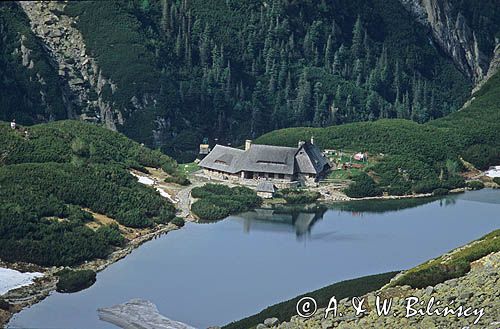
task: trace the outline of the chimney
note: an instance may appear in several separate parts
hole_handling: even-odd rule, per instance
[[[245,142],[245,151],[249,149],[250,149],[250,148],[252,144],[252,140],[247,139]]]
[[[314,144],[314,136],[311,136],[310,143],[313,144]]]
[[[298,144],[298,148],[300,148],[306,143],[303,141],[299,141]]]

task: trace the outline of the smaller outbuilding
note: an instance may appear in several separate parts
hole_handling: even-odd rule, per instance
[[[259,182],[256,188],[257,195],[261,197],[266,199],[273,198],[276,191],[274,184],[268,181],[263,181]]]

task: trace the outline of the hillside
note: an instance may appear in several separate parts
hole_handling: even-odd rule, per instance
[[[291,146],[297,144],[297,140],[307,140],[313,135],[319,147],[360,151],[367,151],[373,155],[384,154],[381,161],[374,167],[372,175],[379,186],[392,194],[403,194],[413,192],[429,192],[438,187],[452,188],[464,183],[455,177],[461,167],[460,157],[482,169],[500,162],[500,89],[500,74],[497,73],[475,94],[467,107],[446,117],[421,124],[405,120],[380,120],[376,122],[351,124],[321,128],[293,128],[278,130],[260,137],[255,141],[259,143]]]
[[[442,7],[433,1],[426,8],[417,0],[346,0],[331,2],[274,0],[266,2],[252,0],[232,1],[133,0],[129,1],[34,2],[4,3],[0,5],[1,34],[7,50],[2,57],[6,72],[19,71],[20,83],[27,84],[25,75],[35,75],[47,83],[47,90],[65,97],[42,97],[46,104],[44,112],[34,105],[40,86],[24,86],[25,93],[18,93],[19,88],[9,95],[34,95],[21,109],[7,95],[0,111],[0,119],[9,120],[14,116],[23,124],[46,121],[50,118],[79,117],[104,123],[110,128],[119,130],[138,142],[157,147],[183,161],[192,160],[203,137],[236,144],[275,129],[304,125],[320,127],[345,123],[390,118],[402,118],[422,122],[445,116],[461,106],[472,86],[485,77],[492,57],[499,26],[497,7],[492,0],[480,2],[446,0]],[[37,71],[39,62],[50,63],[43,71]],[[24,37],[33,41],[22,47]]]
[[[124,228],[146,228],[162,223],[167,223],[175,217],[175,208],[152,188],[142,185],[127,171],[132,168],[142,170],[144,166],[161,168],[171,175],[178,175],[176,162],[159,152],[148,149],[120,134],[95,125],[77,121],[60,121],[12,130],[6,123],[0,123],[0,224],[0,259],[9,262],[23,261],[45,266],[58,265],[75,265],[91,259],[106,257],[113,247],[123,245],[124,238],[117,225],[90,225],[99,217],[110,218],[108,222],[114,221]]]

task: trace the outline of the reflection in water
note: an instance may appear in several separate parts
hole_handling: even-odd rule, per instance
[[[329,205],[330,209],[340,210],[342,212],[350,212],[354,217],[362,216],[365,214],[380,213],[384,213],[398,211],[406,209],[418,207],[430,203],[439,199],[439,197],[426,197],[424,198],[389,199],[387,200],[365,200],[341,202]],[[450,198],[454,198],[454,196],[449,196]]]
[[[244,232],[249,233],[252,231],[257,231],[294,232],[298,240],[308,237],[310,239],[318,239],[327,240],[331,239],[340,240],[347,239],[352,240],[357,238],[352,236],[341,236],[334,231],[321,233],[316,235],[310,235],[313,225],[322,219],[327,209],[332,209],[339,210],[340,213],[350,213],[351,216],[358,217],[375,213],[383,213],[399,211],[406,209],[419,207],[438,200],[440,206],[447,206],[454,205],[457,201],[458,195],[450,195],[441,197],[410,198],[404,199],[374,200],[351,201],[331,204],[327,208],[323,206],[318,206],[311,209],[307,209],[294,207],[266,208],[262,208],[239,214],[233,217],[237,221],[242,221]]]
[[[305,212],[287,211],[272,209],[266,209],[262,208],[247,212],[234,216],[235,220],[242,220],[243,224],[244,232],[248,233],[251,231],[280,231],[287,232],[294,231],[298,240],[310,234],[312,226],[318,221],[322,219],[327,209],[323,207],[318,207],[313,210]]]

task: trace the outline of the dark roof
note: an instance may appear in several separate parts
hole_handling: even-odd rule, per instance
[[[294,159],[297,149],[295,148],[264,145],[253,144],[244,154],[240,159],[238,166],[239,170],[258,172],[262,172],[293,175],[294,171]]]
[[[202,167],[229,173],[236,173],[241,171],[264,172],[268,173],[292,175],[296,172],[312,174],[317,174],[323,171],[325,167],[329,162],[316,145],[307,143],[298,148],[253,144],[245,151],[221,145],[216,145],[212,151],[198,164]]]
[[[324,170],[326,165],[331,166],[328,160],[322,153],[316,145],[309,143],[304,143],[297,153],[296,160],[297,160],[298,172],[302,173],[313,174],[319,174]]]
[[[230,173],[234,173],[238,172],[236,165],[240,155],[245,152],[242,150],[233,148],[220,145],[216,145],[214,148],[199,164],[202,167],[216,170]]]
[[[273,193],[276,191],[275,187],[271,182],[267,181],[260,181],[257,186],[256,189],[257,192],[268,192]]]

